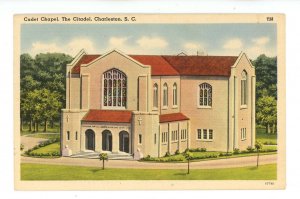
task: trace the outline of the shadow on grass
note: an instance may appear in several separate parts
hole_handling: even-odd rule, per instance
[[[250,167],[249,170],[258,170],[259,168],[260,167],[252,166],[254,167]]]
[[[190,175],[185,172],[180,172],[182,173],[176,173],[173,175],[178,176],[185,176]]]
[[[101,168],[98,169],[91,169],[91,172],[94,173],[101,172],[102,171],[106,171]]]

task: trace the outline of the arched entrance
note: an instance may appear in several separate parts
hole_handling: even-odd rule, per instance
[[[85,137],[86,149],[89,150],[95,150],[95,134],[93,130],[89,129],[85,132]]]
[[[129,153],[129,133],[125,131],[121,131],[119,134],[119,151],[123,151],[124,152]]]
[[[104,130],[102,133],[102,150],[105,151],[112,151],[112,135],[110,131],[108,130]]]

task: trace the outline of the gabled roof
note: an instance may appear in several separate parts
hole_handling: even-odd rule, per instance
[[[141,63],[145,65],[150,65],[151,67],[151,75],[154,76],[176,76],[180,74],[163,58],[164,57],[157,55],[128,55],[131,57]]]
[[[202,75],[206,76],[210,75],[223,76],[230,76],[231,66],[233,66],[236,61],[238,57],[236,56],[163,56],[179,73],[181,75]]]
[[[99,57],[102,55],[83,55],[81,59],[76,63],[74,67],[73,67],[71,72],[74,74],[79,74],[80,72],[81,66],[80,68],[81,64],[87,64]]]
[[[151,69],[151,76],[176,76],[180,75],[187,76],[230,76],[231,68],[234,65],[238,58],[238,56],[176,56],[146,55],[129,55],[131,58],[144,65],[150,65]],[[100,57],[100,55],[83,55],[82,57],[75,65],[72,69],[72,74],[79,74],[81,64],[87,64],[91,62]]]
[[[159,122],[162,123],[169,122],[178,121],[189,120],[189,118],[183,114],[181,113],[172,113],[170,114],[165,114],[159,115]]]
[[[132,113],[133,112],[124,110],[125,111],[117,110],[98,110],[92,109],[83,117],[82,121],[89,122],[106,122],[125,123],[130,123],[132,118]]]

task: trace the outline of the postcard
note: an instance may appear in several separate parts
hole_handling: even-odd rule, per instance
[[[285,16],[281,14],[38,14],[14,15],[14,85],[15,190],[184,190],[215,189],[285,189],[285,26]]]

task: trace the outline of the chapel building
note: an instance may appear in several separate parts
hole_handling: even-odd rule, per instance
[[[61,148],[70,150],[67,155],[76,154],[84,151],[114,153],[142,154],[143,156],[160,157],[168,153],[173,154],[177,151],[182,152],[187,148],[205,148],[209,151],[232,151],[236,148],[244,150],[249,146],[255,146],[255,69],[244,52],[237,56],[189,56],[184,54],[176,55],[128,55],[116,50],[101,55],[87,54],[82,50],[66,68],[66,108],[62,110],[61,121]]]

